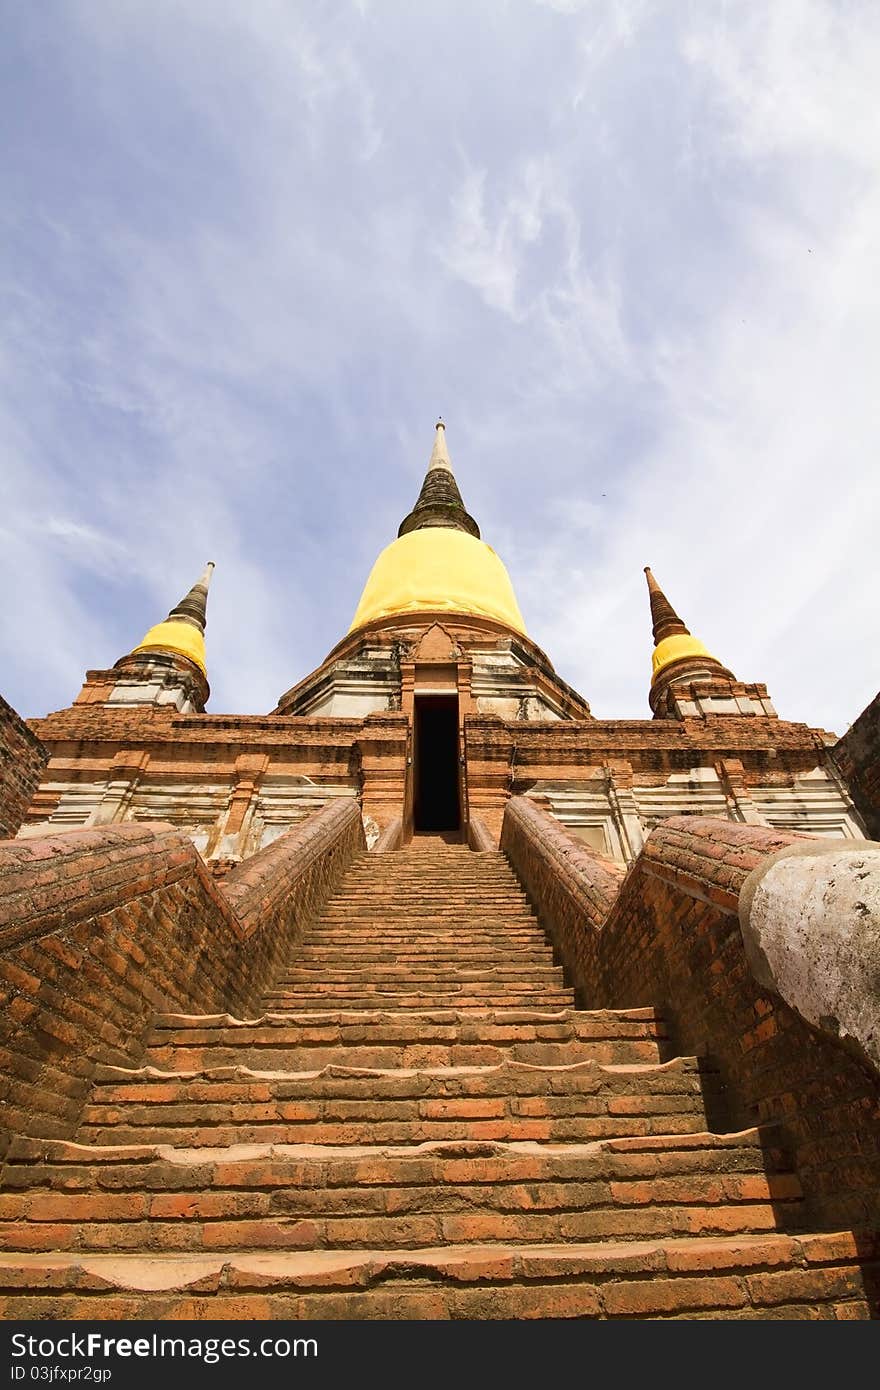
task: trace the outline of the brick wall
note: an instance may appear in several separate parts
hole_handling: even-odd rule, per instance
[[[11,707],[0,696],[0,839],[14,836],[23,822],[25,814],[39,782],[48,758],[48,751]]]
[[[528,798],[516,797],[508,802],[502,826],[501,848],[508,856],[526,890],[547,924],[552,924],[554,939],[579,989],[593,991],[598,968],[597,961],[598,932],[613,906],[624,878],[624,870],[573,840],[553,817]],[[586,1007],[596,1007],[588,994],[585,998]]]
[[[832,750],[832,757],[847,783],[851,796],[864,822],[868,836],[880,840],[880,692]]]
[[[501,843],[558,947],[587,1008],[657,1006],[666,1011],[679,1052],[704,1056],[717,1068],[728,1129],[777,1122],[792,1152],[815,1223],[831,1226],[876,1224],[880,1213],[880,1088],[877,1077],[828,1036],[811,1028],[783,1000],[759,988],[748,966],[737,914],[739,891],[748,874],[770,854],[799,838],[759,827],[693,817],[672,818],[651,834],[641,855],[621,883],[612,864],[571,843],[550,816],[518,798],[509,803]]]
[[[52,838],[0,844],[0,1050],[3,1078],[0,1100],[3,1146],[13,1132],[64,1138],[71,1133],[97,1063],[133,1064],[142,1053],[141,1039],[155,1010],[248,1012],[305,923],[337,885],[348,863],[365,848],[359,809],[355,801],[333,802],[230,874],[222,886],[215,884],[190,841],[169,827],[137,825],[72,831]]]

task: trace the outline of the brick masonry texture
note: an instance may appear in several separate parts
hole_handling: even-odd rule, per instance
[[[877,1243],[869,1231],[802,1234],[802,1190],[776,1126],[713,1134],[707,1116],[707,1070],[696,1056],[673,1056],[665,1018],[653,1007],[580,1011],[536,916],[506,857],[427,836],[396,852],[366,854],[355,805],[345,799],[228,875],[229,892],[196,875],[193,907],[207,923],[201,967],[216,953],[223,979],[205,985],[196,966],[181,1011],[155,1011],[136,1065],[97,1065],[71,1139],[39,1136],[29,1115],[5,1155],[0,1190],[0,1317],[65,1319],[194,1318],[867,1318],[876,1312]],[[168,828],[132,827],[122,853],[116,896],[126,910],[190,880],[193,860]],[[621,873],[565,838],[555,873],[577,890],[598,934],[619,896]],[[19,950],[35,941],[35,917],[65,910],[56,873],[46,903],[20,903],[14,940]],[[718,869],[709,841],[697,847],[690,878],[711,893]],[[170,932],[149,922],[139,938],[146,955],[168,955]],[[73,874],[69,920],[94,926]],[[260,999],[250,999],[236,969],[267,975]],[[537,839],[543,816],[528,803],[519,832]],[[94,853],[108,831],[59,839]],[[55,839],[35,855],[36,875],[59,849]],[[139,961],[134,981],[142,991],[157,971]],[[285,960],[273,955],[275,937],[286,932]],[[205,1014],[202,1001],[223,995],[219,1012]],[[89,1034],[78,1022],[71,1051]]]
[[[169,827],[136,825],[71,831],[48,839],[0,843],[0,1054],[3,1063],[2,1132],[62,1137],[71,1134],[95,1068],[100,1063],[131,1064],[140,1055],[142,1034],[155,1010],[172,1008],[184,1011],[247,1010],[295,944],[303,928],[338,883],[351,859],[364,848],[363,827],[356,802],[335,801],[229,874],[221,887],[212,879],[189,840]]]
[[[401,812],[407,795],[407,716],[393,711],[357,718],[308,718],[283,715],[259,716],[177,715],[166,707],[128,709],[77,703],[31,724],[52,753],[44,784],[33,801],[28,820],[39,824],[56,810],[62,784],[108,783],[119,751],[149,755],[149,780],[163,786],[197,786],[202,782],[236,785],[236,760],[243,754],[265,754],[271,778],[306,777],[327,789],[347,789],[361,796],[363,809],[382,830]],[[791,786],[793,778],[828,764],[828,736],[805,725],[755,717],[715,716],[678,720],[604,721],[568,718],[551,722],[506,721],[496,716],[465,714],[463,748],[469,814],[482,816],[497,846],[507,796],[528,791],[537,781],[582,779],[589,768],[600,772],[623,760],[632,774],[646,784],[661,784],[671,774],[733,758],[741,762],[744,785]]]
[[[587,1008],[653,1005],[666,1012],[678,1051],[710,1059],[720,1076],[723,1128],[773,1122],[781,1125],[803,1186],[811,1219],[820,1225],[876,1225],[880,1211],[880,1090],[876,1076],[825,1034],[812,1030],[784,1001],[760,989],[749,968],[737,916],[739,891],[749,873],[769,855],[800,838],[764,828],[694,817],[676,817],[654,831],[624,880],[610,863],[573,844],[552,818],[518,797],[507,804],[501,843],[550,934]]]
[[[21,825],[30,802],[39,783],[49,755],[48,751],[13,709],[0,696],[0,839],[14,836]]]
[[[832,750],[832,756],[847,784],[856,806],[864,820],[868,836],[880,840],[880,692]]]

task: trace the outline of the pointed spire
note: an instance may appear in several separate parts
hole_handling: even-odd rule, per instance
[[[689,630],[676,613],[657,583],[650,569],[647,565],[644,569],[649,592],[655,646],[668,637],[676,635],[690,635]]]
[[[201,576],[188,593],[168,614],[168,621],[178,620],[191,623],[204,634],[206,625],[206,607],[209,587],[215,563],[208,562]]]
[[[452,469],[445,438],[445,425],[441,417],[439,418],[435,427],[436,432],[434,444],[428,467],[429,472],[436,469],[444,469],[452,473]]]
[[[652,676],[649,701],[656,717],[672,717],[667,696],[671,689],[685,682],[705,678],[734,680],[733,674],[712,655],[700,640],[694,637],[672,607],[657,583],[649,567],[644,567],[649,591],[655,647],[652,656]]]
[[[480,538],[479,526],[466,510],[453,474],[445,437],[445,426],[441,418],[437,423],[434,443],[426,475],[415,506],[402,522],[398,532],[399,537],[412,531],[428,527],[439,527],[463,531],[475,537]]]

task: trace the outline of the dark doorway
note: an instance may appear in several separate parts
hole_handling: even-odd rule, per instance
[[[416,831],[447,831],[460,829],[458,755],[458,696],[415,696],[414,743],[414,827]]]

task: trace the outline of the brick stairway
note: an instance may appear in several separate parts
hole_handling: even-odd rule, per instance
[[[710,1133],[703,1102],[712,1078],[695,1058],[671,1056],[662,1019],[649,1009],[580,1012],[507,860],[424,837],[402,852],[359,858],[252,1021],[222,1016],[159,1016],[139,1070],[100,1069],[74,1142],[22,1138],[9,1150],[0,1195],[2,1314],[7,1317],[477,1318],[662,1316],[707,1317],[867,1316],[855,1254],[842,1235],[798,1234],[800,1186],[772,1132]]]

